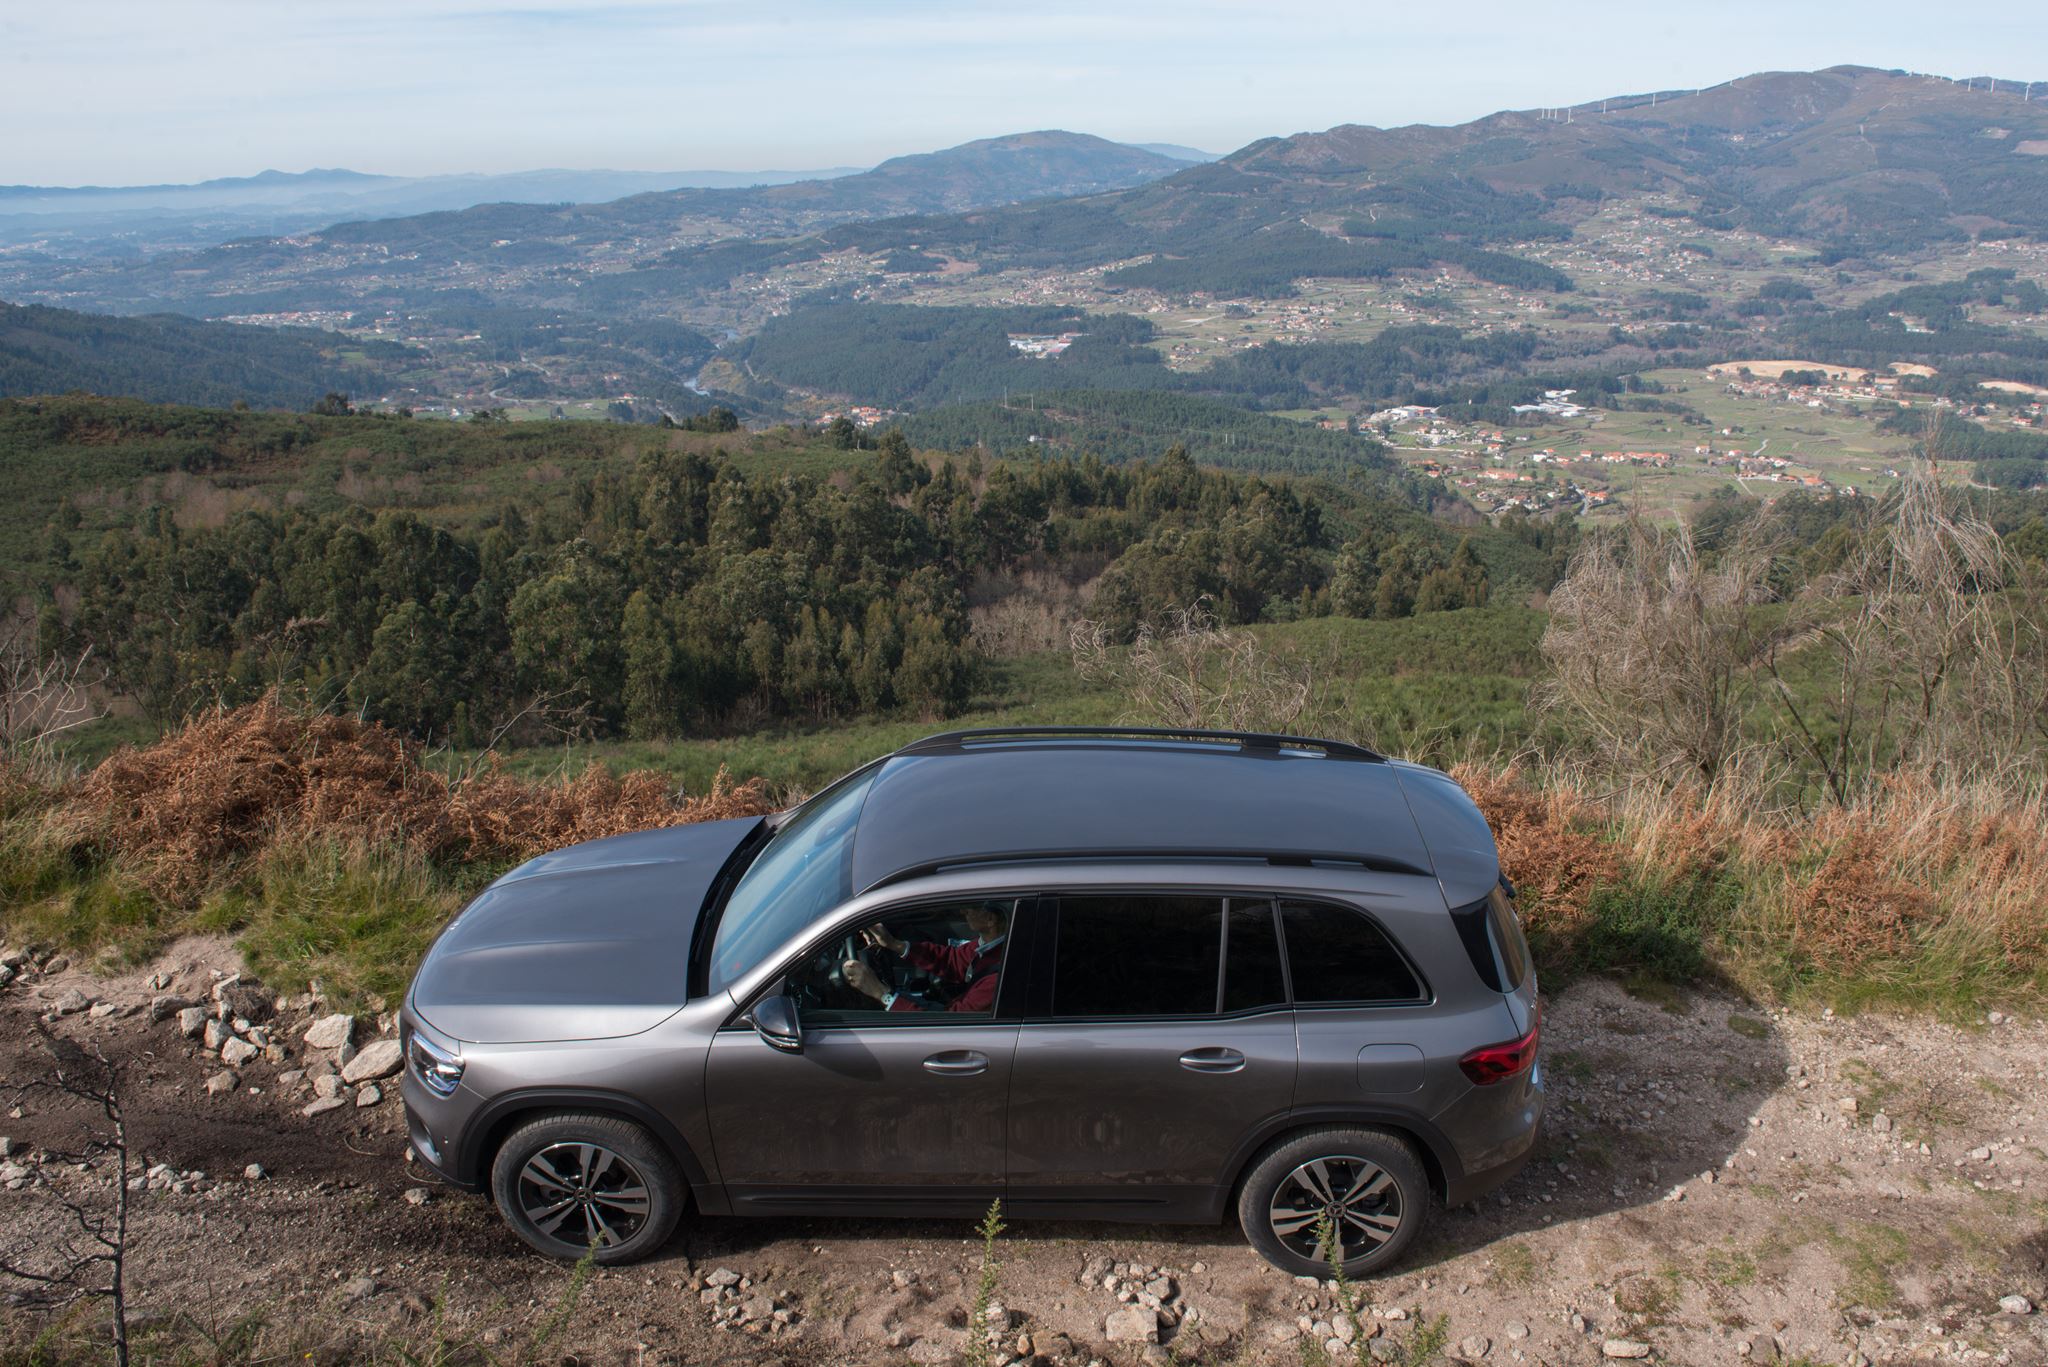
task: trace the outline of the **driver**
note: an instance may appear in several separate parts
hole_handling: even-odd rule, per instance
[[[949,999],[933,1002],[891,989],[865,961],[852,957],[841,966],[845,983],[892,1011],[949,1011],[987,1014],[993,1011],[1007,935],[1009,908],[1003,903],[987,902],[966,909],[964,916],[975,940],[905,942],[879,923],[862,932],[865,943],[901,955],[911,966],[937,977]]]

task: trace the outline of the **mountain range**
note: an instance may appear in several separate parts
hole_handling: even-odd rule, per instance
[[[652,172],[548,169],[513,173],[394,177],[331,168],[216,179],[197,183],[122,187],[0,186],[0,248],[29,245],[58,256],[130,256],[168,248],[201,248],[239,237],[294,234],[332,224],[461,211],[481,205],[560,206],[592,204],[672,191],[753,191],[801,184],[791,202],[839,202],[821,187],[841,178],[872,176],[845,200],[863,214],[930,212],[1127,186],[1212,155],[1173,146],[1131,147],[1081,135],[1048,132],[979,141],[942,152],[894,158],[873,168],[842,167],[814,170]]]
[[[1195,162],[1067,131],[1030,132],[892,160],[861,173],[742,188],[680,188],[587,204],[485,204],[454,211],[355,221],[129,262],[64,260],[25,251],[0,256],[0,298],[109,312],[384,319],[384,335],[409,338],[506,382],[488,391],[530,398],[570,392],[561,377],[686,400],[711,352],[823,297],[843,303],[919,280],[939,285],[1001,272],[1086,271],[1099,286],[1223,300],[1285,297],[1302,278],[1385,277],[1447,269],[1539,295],[1573,289],[1568,271],[1530,256],[1531,245],[1569,240],[1578,226],[1618,201],[1703,232],[1750,231],[1817,262],[1882,263],[1889,254],[1993,238],[2048,240],[2048,108],[2019,83],[1845,67],[1752,75],[1709,88],[1618,96],[1557,109],[1507,110],[1457,126],[1342,127],[1255,142],[1219,159]],[[1135,338],[1114,361],[1125,372],[1153,355]],[[826,345],[814,330],[784,328],[784,342]]]

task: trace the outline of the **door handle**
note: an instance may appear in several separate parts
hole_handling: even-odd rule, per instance
[[[1233,1073],[1244,1069],[1247,1060],[1243,1053],[1233,1048],[1225,1047],[1206,1047],[1189,1051],[1180,1056],[1180,1065],[1191,1071],[1210,1073]]]
[[[921,1064],[925,1071],[943,1076],[968,1076],[977,1075],[986,1071],[989,1061],[985,1054],[971,1050],[954,1050],[940,1052],[927,1057]]]

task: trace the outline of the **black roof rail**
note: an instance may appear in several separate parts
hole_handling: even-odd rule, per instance
[[[1335,740],[1282,734],[1194,728],[1091,726],[1021,726],[966,729],[936,734],[916,740],[901,748],[897,754],[923,754],[957,751],[976,744],[1005,741],[1119,739],[1170,741],[1230,742],[1249,752],[1279,753],[1284,749],[1318,750],[1328,758],[1369,762],[1385,762],[1386,756],[1362,746]]]

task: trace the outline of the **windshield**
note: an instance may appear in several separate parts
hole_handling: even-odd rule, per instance
[[[708,971],[712,990],[724,990],[805,927],[851,895],[850,868],[852,846],[859,812],[878,768],[852,775],[803,805],[773,837],[734,888],[720,917]]]

